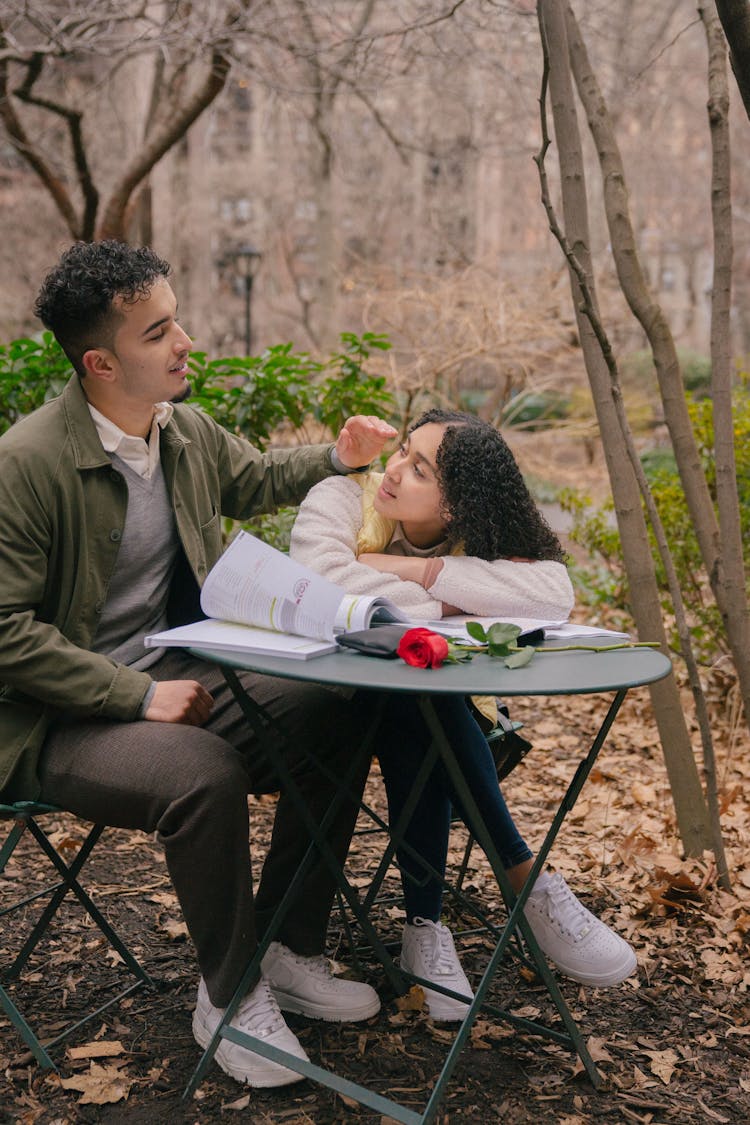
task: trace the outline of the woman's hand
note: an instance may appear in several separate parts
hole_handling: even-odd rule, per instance
[[[381,572],[393,574],[405,581],[412,581],[426,588],[426,584],[432,585],[436,579],[442,567],[442,559],[398,556],[379,553],[363,553],[358,556],[359,562]]]
[[[413,581],[421,584],[425,574],[426,564],[429,560],[412,557],[397,556],[380,553],[363,553],[358,556],[359,562],[381,572],[394,574],[403,580]]]

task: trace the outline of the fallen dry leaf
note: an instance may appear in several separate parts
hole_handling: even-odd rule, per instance
[[[247,1094],[242,1097],[230,1103],[225,1103],[221,1106],[222,1111],[240,1111],[246,1109],[250,1103],[250,1094]]]
[[[679,1058],[675,1051],[670,1048],[663,1051],[646,1051],[645,1053],[650,1059],[650,1071],[662,1080],[663,1084],[668,1085],[676,1068]]]
[[[654,806],[657,802],[657,795],[654,787],[635,780],[631,787],[631,793],[635,801],[642,806]]]
[[[415,1011],[421,1011],[425,1005],[425,998],[424,991],[421,986],[415,984],[411,986],[407,992],[401,996],[396,997],[395,1003],[400,1012]]]
[[[79,1099],[79,1103],[101,1105],[119,1102],[127,1099],[135,1079],[131,1078],[115,1066],[103,1067],[93,1061],[88,1072],[66,1079],[61,1079],[61,1086],[66,1089],[80,1091],[82,1095]]]
[[[606,1048],[606,1039],[590,1036],[586,1043],[589,1052],[594,1062],[614,1062],[613,1058]]]
[[[114,1057],[125,1053],[125,1049],[122,1043],[116,1040],[112,1041],[101,1040],[103,1041],[92,1042],[75,1047],[68,1047],[67,1052],[68,1056],[73,1060],[90,1058]]]
[[[161,922],[160,927],[169,937],[172,941],[180,941],[186,939],[188,935],[187,927],[185,923],[176,919],[170,918]]]

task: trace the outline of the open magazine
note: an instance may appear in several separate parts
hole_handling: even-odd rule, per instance
[[[185,647],[306,659],[337,650],[336,635],[386,623],[408,623],[387,598],[351,594],[248,533],[241,530],[209,573],[202,589],[200,602],[207,619],[146,636],[146,647]]]

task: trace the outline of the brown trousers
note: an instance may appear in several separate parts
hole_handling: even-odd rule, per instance
[[[40,761],[41,797],[93,822],[157,834],[212,1002],[222,1008],[228,1004],[249,960],[309,845],[308,835],[291,799],[282,792],[278,803],[270,847],[253,902],[247,794],[277,792],[280,783],[260,751],[257,740],[218,669],[183,652],[170,649],[148,672],[157,680],[198,679],[216,699],[212,715],[204,727],[143,721],[135,722],[72,721],[56,724],[48,735]],[[344,864],[370,762],[360,751],[376,696],[364,693],[347,700],[344,694],[322,686],[244,673],[241,678],[250,695],[265,707],[287,736],[278,746],[312,816],[320,823],[337,788],[307,757],[307,749],[321,757],[337,779],[344,776],[355,755],[359,755],[348,797],[342,804],[326,838],[338,860]],[[316,854],[277,938],[294,951],[307,955],[322,952],[336,882],[322,858]]]

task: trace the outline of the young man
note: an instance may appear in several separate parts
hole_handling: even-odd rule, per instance
[[[333,473],[350,471],[371,461],[394,431],[378,418],[349,419],[335,444],[277,450],[264,454],[185,404],[190,339],[180,325],[167,264],[148,249],[104,242],[71,246],[44,281],[35,310],[63,347],[76,372],[61,395],[15,425],[0,439],[0,792],[13,799],[41,798],[94,822],[157,833],[202,971],[192,1029],[199,1044],[206,1046],[309,843],[300,816],[282,793],[256,900],[252,900],[247,794],[277,791],[279,786],[218,669],[179,650],[146,650],[145,634],[198,617],[198,588],[222,550],[221,515],[240,519],[300,500],[312,484]],[[369,985],[333,978],[322,954],[334,890],[326,864],[317,858],[305,876],[298,898],[263,960],[263,974],[240,1005],[232,1023],[303,1058],[304,1052],[278,1007],[329,1020],[358,1020],[376,1014],[380,1001]],[[367,723],[368,708],[324,688],[247,674],[243,684],[287,734],[282,752],[313,816],[323,818],[335,788],[307,759],[308,749],[322,757],[334,776],[344,776]],[[215,1056],[224,1071],[251,1085],[276,1087],[302,1076],[224,1039]],[[358,810],[354,799],[343,803],[328,835],[338,860],[344,861]],[[358,762],[352,792],[362,791],[369,763]]]

